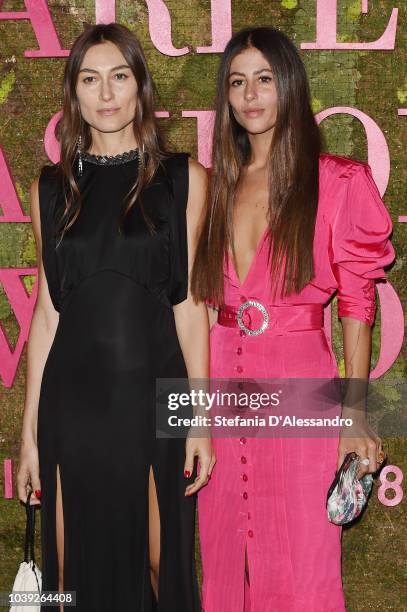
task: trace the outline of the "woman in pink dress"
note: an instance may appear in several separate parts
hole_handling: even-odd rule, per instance
[[[391,218],[381,199],[368,164],[320,151],[320,134],[312,112],[306,72],[293,43],[274,27],[242,30],[231,39],[223,55],[219,71],[212,176],[208,207],[193,272],[192,291],[216,305],[218,319],[211,329],[211,378],[235,379],[314,378],[339,378],[337,363],[324,328],[324,307],[337,291],[339,317],[342,323],[346,378],[369,379],[372,327],[375,316],[375,280],[387,277],[383,268],[394,260],[394,251],[389,239],[392,228]],[[325,504],[327,490],[346,453],[353,450],[369,462],[358,474],[377,471],[382,450],[380,439],[366,427],[356,436],[294,437],[213,437],[217,461],[210,483],[200,491],[198,502],[203,581],[203,608],[205,612],[343,612],[345,607],[341,576],[341,528],[328,521]],[[243,303],[245,312],[237,313]]]

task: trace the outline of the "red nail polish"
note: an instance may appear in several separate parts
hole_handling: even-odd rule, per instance
[[[189,470],[184,470],[184,477],[186,478],[190,478],[191,474]]]
[[[35,490],[34,492],[35,496],[39,499],[41,498],[41,490]]]

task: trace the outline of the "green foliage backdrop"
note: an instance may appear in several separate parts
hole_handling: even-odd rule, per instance
[[[301,51],[309,75],[315,112],[334,106],[353,106],[366,113],[379,124],[387,140],[391,158],[390,180],[384,199],[391,213],[394,224],[393,243],[399,257],[388,276],[404,305],[407,288],[404,267],[405,226],[397,222],[398,215],[406,214],[405,149],[406,118],[397,116],[397,108],[407,107],[407,55],[404,29],[407,16],[407,3],[394,0],[370,0],[368,15],[361,15],[361,0],[338,0],[338,41],[369,41],[378,39],[384,31],[394,4],[399,8],[398,30],[395,49],[391,51]],[[0,21],[0,140],[8,160],[25,213],[29,211],[28,195],[30,185],[42,164],[47,162],[43,141],[45,128],[50,118],[61,106],[61,85],[65,58],[24,58],[24,50],[39,47],[29,21]],[[377,500],[377,482],[364,520],[343,532],[343,572],[348,611],[355,612],[374,610],[407,610],[405,595],[406,522],[403,513],[406,501],[394,507],[386,507]],[[189,150],[196,157],[196,120],[180,117],[183,109],[211,110],[219,54],[190,54],[179,57],[167,57],[157,51],[149,39],[147,6],[144,1],[116,0],[116,20],[134,30],[142,41],[159,94],[158,109],[171,112],[171,118],[164,120],[165,132],[176,150]],[[233,31],[248,25],[273,25],[285,31],[299,47],[301,43],[315,40],[315,0],[232,0]],[[18,502],[0,497],[0,591],[10,590],[17,566],[23,557],[24,513]],[[172,16],[172,37],[174,46],[211,44],[210,0],[167,0],[166,4]],[[0,461],[7,457],[17,463],[25,380],[26,354],[24,350],[12,389],[0,387]],[[327,151],[367,161],[366,137],[360,122],[347,115],[338,115],[322,122]],[[30,223],[2,223],[0,227],[0,267],[36,267],[34,239]],[[76,36],[81,33],[83,21],[94,22],[94,2],[90,0],[53,0],[48,3],[63,48],[69,48]],[[0,290],[0,320],[13,349],[19,333],[19,326],[4,294]],[[406,439],[385,439],[390,461],[407,473]],[[405,348],[386,376],[390,379],[405,377]],[[340,331],[334,307],[334,348],[343,374]],[[4,0],[1,11],[25,11],[23,0]],[[378,354],[380,311],[374,330],[373,367]],[[33,276],[25,279],[28,292],[32,289]]]

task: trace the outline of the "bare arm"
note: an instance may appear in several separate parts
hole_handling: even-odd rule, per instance
[[[341,317],[343,336],[344,357],[345,365],[345,374],[346,378],[353,378],[368,379],[370,368],[372,337],[372,328],[368,325],[356,319],[348,317]]]
[[[343,316],[341,320],[342,325],[345,369],[345,376],[349,381],[348,391],[344,399],[344,405],[342,416],[352,418],[354,425],[351,429],[351,437],[346,437],[346,431],[340,441],[337,467],[339,468],[347,452],[355,451],[362,459],[369,458],[369,465],[362,466],[358,474],[360,478],[366,473],[374,473],[377,468],[377,455],[382,449],[382,441],[370,428],[366,420],[366,395],[370,369],[372,338],[372,328],[367,324],[353,318]]]
[[[203,302],[195,303],[190,290],[190,281],[189,283],[187,299],[173,307],[177,333],[190,379],[209,379],[209,327],[207,309]],[[198,162],[189,159],[189,192],[187,208],[188,270],[189,280],[191,273],[200,229],[202,224],[207,185],[207,175],[205,169]],[[200,473],[195,482],[186,488],[186,495],[190,495],[207,483],[215,462],[210,437],[188,437],[186,441],[186,451],[185,472],[192,474],[195,454],[199,457]]]
[[[44,366],[54,338],[59,318],[59,314],[54,308],[50,297],[41,255],[42,247],[39,204],[38,178],[31,184],[30,197],[30,212],[36,245],[36,249],[38,272],[38,293],[29,332],[27,347],[27,360],[25,401],[21,435],[20,460],[17,478],[18,495],[20,500],[26,502],[29,481],[34,491],[40,489],[37,443],[37,426],[39,397]],[[40,503],[34,499],[32,503]]]
[[[173,307],[178,336],[185,361],[189,378],[207,378],[209,374],[209,325],[206,307],[203,302],[195,303],[191,293],[189,283],[187,299]],[[195,160],[189,159],[189,193],[187,207],[188,269],[188,274],[190,279],[195,252],[203,217],[203,209],[207,186],[206,170]]]

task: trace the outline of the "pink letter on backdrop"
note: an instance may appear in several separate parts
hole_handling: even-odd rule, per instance
[[[212,44],[208,46],[197,47],[197,53],[209,53],[222,52],[232,35],[232,21],[231,0],[211,0],[211,18],[212,40]]]
[[[215,114],[215,111],[201,111],[187,110],[182,112],[182,117],[193,117],[197,118],[197,130],[198,152],[198,160],[207,168],[211,166],[212,144],[213,126]]]
[[[59,111],[53,115],[46,128],[44,136],[44,147],[48,157],[54,164],[58,163],[60,158],[60,146],[55,136],[55,132],[54,132],[56,124],[62,115],[62,111]]]
[[[20,329],[16,346],[13,352],[10,346],[0,321],[0,376],[3,382],[6,387],[11,387],[14,379],[24,345],[27,339],[37,294],[37,280],[33,286],[31,295],[28,294],[20,277],[30,275],[37,275],[37,268],[0,268],[0,282],[11,306]]]
[[[115,0],[95,0],[95,24],[107,24],[116,21],[116,13]]]
[[[4,499],[13,499],[13,489],[12,466],[12,459],[4,459],[4,464],[3,462],[4,468]]]
[[[403,309],[399,298],[391,283],[387,282],[378,282],[376,285],[380,302],[381,315],[380,338],[380,349],[378,359],[375,367],[370,374],[370,379],[377,379],[390,369],[396,360],[402,347],[404,335],[404,318]]]
[[[2,147],[0,145],[0,207],[3,211],[3,215],[0,216],[0,222],[29,222],[31,221],[30,217],[24,215],[18,195],[16,191],[12,177],[11,171],[6,160]]]
[[[178,56],[186,54],[189,52],[189,47],[184,47],[180,49],[175,48],[172,43],[171,32],[171,16],[163,0],[146,0],[149,17],[149,27],[150,37],[157,50],[166,55],[171,56]]]
[[[407,108],[399,108],[398,111],[398,115],[401,116],[407,116]],[[398,222],[402,222],[405,223],[407,222],[407,216],[405,215],[403,215],[398,217]]]
[[[337,49],[348,50],[387,50],[394,49],[397,26],[398,11],[397,7],[393,9],[386,29],[382,36],[378,40],[369,42],[337,42],[337,0],[317,0],[316,7],[316,43],[301,43],[301,49],[306,49],[333,50]],[[362,0],[361,8],[362,12],[366,13],[368,9],[368,4],[366,0]]]
[[[390,158],[389,151],[386,140],[379,126],[366,114],[353,107],[333,107],[320,112],[315,116],[318,124],[331,115],[343,113],[349,114],[360,120],[364,127],[367,136],[368,162],[372,169],[372,173],[381,195],[385,193],[388,183],[390,172]]]
[[[386,506],[396,506],[402,501],[404,494],[401,485],[403,478],[403,473],[399,467],[394,465],[387,465],[381,470],[379,480],[381,484],[378,489],[378,498],[381,503]],[[385,495],[386,490],[392,490],[395,494],[393,497],[389,498]],[[392,473],[396,476],[394,480],[388,480],[387,474]]]
[[[39,50],[29,50],[24,52],[24,57],[64,57],[69,55],[69,50],[62,50],[61,45],[56,32],[46,0],[23,0],[27,11],[11,12],[0,12],[0,20],[29,19],[33,29],[39,45]],[[3,0],[0,0],[0,10],[3,4]]]

